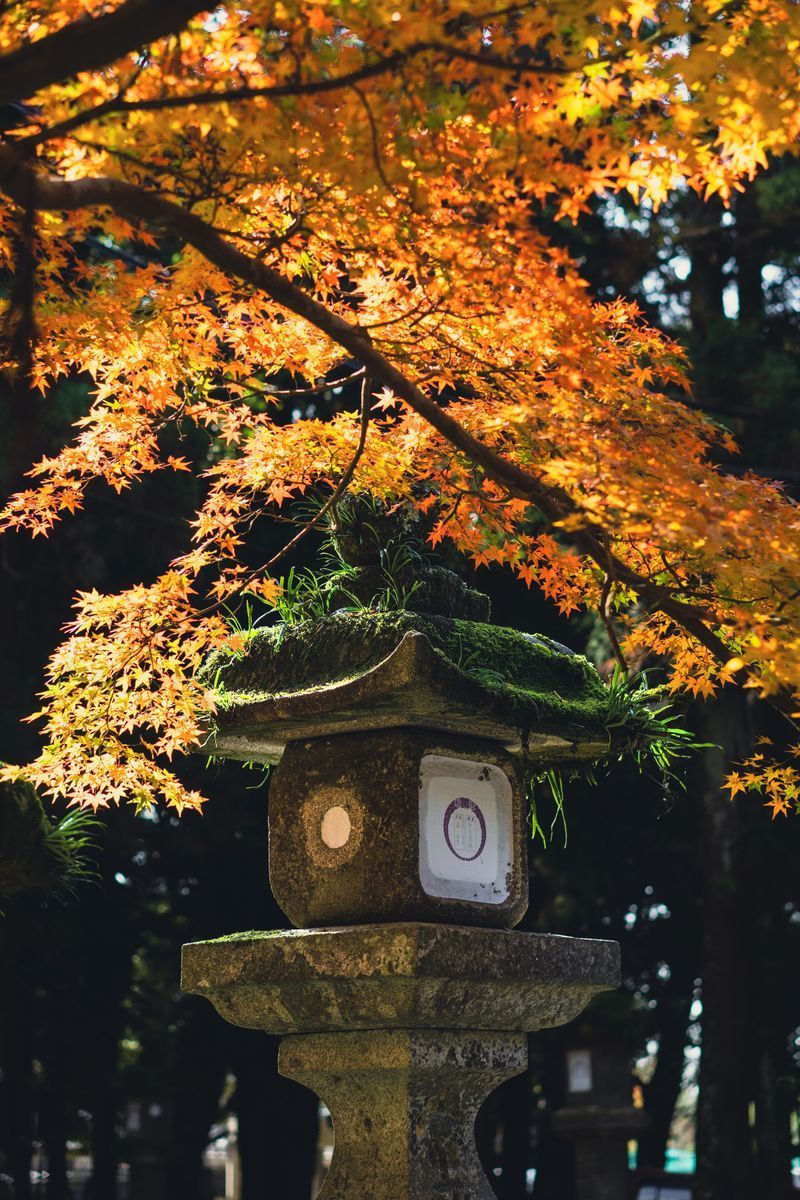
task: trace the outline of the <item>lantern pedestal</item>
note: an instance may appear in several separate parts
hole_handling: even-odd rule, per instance
[[[401,923],[268,933],[248,933],[183,946],[181,989],[208,998],[223,1018],[236,1025],[278,1034],[407,1028],[529,1032],[574,1021],[595,994],[618,987],[620,963],[618,943],[502,930],[416,923]]]
[[[526,1069],[528,1039],[522,1034],[489,1034],[484,1031],[393,1030],[286,1037],[281,1044],[280,1072],[310,1088],[322,1098],[331,1113],[336,1141],[332,1164],[320,1194],[320,1200],[436,1200],[458,1196],[478,1200],[493,1200],[494,1195],[479,1161],[474,1136],[475,1119],[482,1101],[501,1083]]]
[[[587,1106],[580,1108],[563,1108],[553,1115],[553,1127],[559,1136],[575,1144],[576,1193],[580,1200],[615,1200],[628,1194],[630,1183],[627,1142],[641,1135],[648,1127],[648,1117],[644,1110],[630,1107],[613,1108],[597,1106]]]
[[[567,1075],[567,1104],[553,1115],[553,1128],[560,1137],[573,1143],[575,1151],[576,1193],[578,1200],[613,1200],[627,1193],[630,1176],[628,1164],[628,1141],[637,1138],[647,1129],[649,1122],[646,1112],[632,1104],[633,1081],[630,1066],[633,1047],[620,1031],[602,1033],[598,1029],[593,1036],[576,1037],[566,1057]]]
[[[336,1144],[332,1165],[321,1194],[325,1200],[442,1200],[456,1196],[488,1200],[494,1195],[479,1163],[474,1138],[475,1117],[482,1102],[500,1083],[526,1069],[528,1032],[573,1020],[595,994],[619,985],[619,949],[616,943],[480,928],[410,922],[276,933],[251,933],[183,947],[182,990],[207,997],[226,1020],[238,1025],[285,1035],[280,1050],[280,1072],[314,1090],[327,1103],[333,1119]]]

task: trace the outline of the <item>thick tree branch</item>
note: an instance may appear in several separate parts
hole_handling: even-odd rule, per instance
[[[82,18],[47,36],[29,43],[0,58],[0,104],[27,98],[44,88],[87,71],[101,68],[131,52],[181,30],[192,17],[215,6],[208,0],[127,0],[116,9],[100,16]],[[242,87],[234,89],[200,91],[193,95],[155,97],[130,103],[116,97],[54,126],[60,135],[109,113],[181,108],[201,104],[240,101],[261,97],[273,99],[329,92],[390,72],[426,52],[436,52],[449,61],[469,62],[496,71],[515,74],[560,75],[571,74],[580,67],[520,61],[481,51],[473,52],[443,41],[419,41],[343,75],[262,87]]]
[[[82,18],[43,38],[29,43],[17,50],[0,58],[0,104],[31,97],[39,90],[83,72],[101,68],[130,52],[180,30],[193,16],[214,6],[209,0],[126,0],[117,8],[100,16]]]
[[[369,377],[389,388],[509,494],[535,504],[550,523],[581,513],[579,507],[564,489],[549,486],[472,435],[446,409],[441,407],[374,346],[366,330],[338,315],[274,269],[234,247],[225,235],[173,201],[125,181],[103,177],[67,181],[37,173],[31,165],[20,160],[10,148],[0,148],[0,190],[21,206],[60,211],[106,206],[122,216],[169,230],[194,247],[222,271],[261,290],[281,306],[301,317],[341,346],[364,367]],[[669,589],[640,575],[611,553],[604,543],[604,531],[587,520],[584,526],[569,533],[576,545],[606,572],[612,570],[616,580],[634,589],[649,612],[662,612],[702,644],[721,662],[730,659],[729,647],[705,623],[702,609],[674,597]]]
[[[132,51],[180,31],[192,17],[215,6],[209,0],[126,0],[115,9],[99,16],[82,18],[47,36],[0,57],[0,104],[22,100],[53,84],[108,65]],[[462,62],[514,76],[567,76],[586,67],[622,61],[628,51],[623,48],[581,63],[543,63],[495,54],[488,49],[474,50],[436,39],[416,42],[343,75],[269,86],[199,91],[193,95],[155,97],[136,101],[125,101],[119,96],[71,117],[30,140],[39,141],[65,133],[110,113],[181,108],[190,106],[264,98],[271,99],[328,92],[396,70],[422,54],[435,53],[446,62]],[[654,48],[673,38],[673,31],[657,30],[630,49]],[[533,6],[524,4],[470,17],[473,25]],[[736,7],[738,0],[732,0],[715,14],[717,19]]]

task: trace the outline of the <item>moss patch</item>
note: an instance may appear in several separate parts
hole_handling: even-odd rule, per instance
[[[245,653],[235,657],[216,654],[203,673],[216,687],[220,709],[231,710],[250,703],[302,691],[321,689],[362,675],[388,657],[408,632],[422,633],[452,671],[485,694],[487,701],[496,704],[521,728],[552,728],[567,735],[569,729],[605,734],[609,715],[609,694],[591,663],[547,638],[489,624],[413,613],[412,612],[338,612],[324,619],[254,631]]]
[[[253,931],[242,931],[197,943],[203,945],[214,945],[233,942],[241,942],[270,939],[286,936],[297,931],[291,930],[283,930],[265,931],[255,930]]]
[[[48,849],[49,822],[36,792],[27,784],[0,783],[0,894],[7,895],[20,891],[50,887],[54,881],[54,864]]]
[[[92,846],[91,832],[99,823],[92,813],[72,811],[58,821],[48,816],[35,789],[28,784],[21,783],[0,783],[0,896],[37,890],[46,891],[72,887],[74,882],[91,874],[91,866],[84,853]]]

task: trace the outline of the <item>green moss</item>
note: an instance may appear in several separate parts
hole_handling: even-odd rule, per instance
[[[36,890],[47,891],[65,887],[70,888],[75,881],[92,874],[84,853],[91,845],[91,830],[98,823],[91,813],[72,811],[59,821],[52,820],[46,813],[35,790],[26,783],[0,783],[0,896]]]
[[[28,784],[0,784],[0,894],[7,895],[39,886],[47,886],[52,879],[53,865],[47,850],[48,820],[36,793]]]
[[[217,654],[204,671],[217,690],[220,708],[229,710],[267,698],[326,687],[360,676],[387,658],[409,632],[422,633],[451,670],[479,691],[520,728],[552,728],[567,737],[572,729],[585,738],[589,734],[605,734],[608,716],[608,692],[590,662],[544,637],[489,624],[406,612],[338,612],[324,619],[254,631],[245,654],[234,657]]]
[[[256,940],[264,940],[287,936],[296,931],[290,930],[285,930],[263,931],[255,930],[253,931],[244,931],[222,936],[214,939],[210,939],[198,944],[207,945],[216,945],[233,942],[242,942]]]

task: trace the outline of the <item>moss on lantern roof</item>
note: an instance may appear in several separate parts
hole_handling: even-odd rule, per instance
[[[380,612],[366,610],[337,612],[325,618],[257,630],[248,636],[246,651],[234,656],[217,653],[203,673],[215,686],[220,713],[278,697],[324,689],[360,677],[388,658],[409,633],[423,634],[456,683],[478,685],[480,692],[500,703],[508,719],[524,729],[534,724],[560,730],[576,727],[585,733],[607,733],[610,710],[609,692],[590,662],[548,638],[494,625],[404,611]]]

